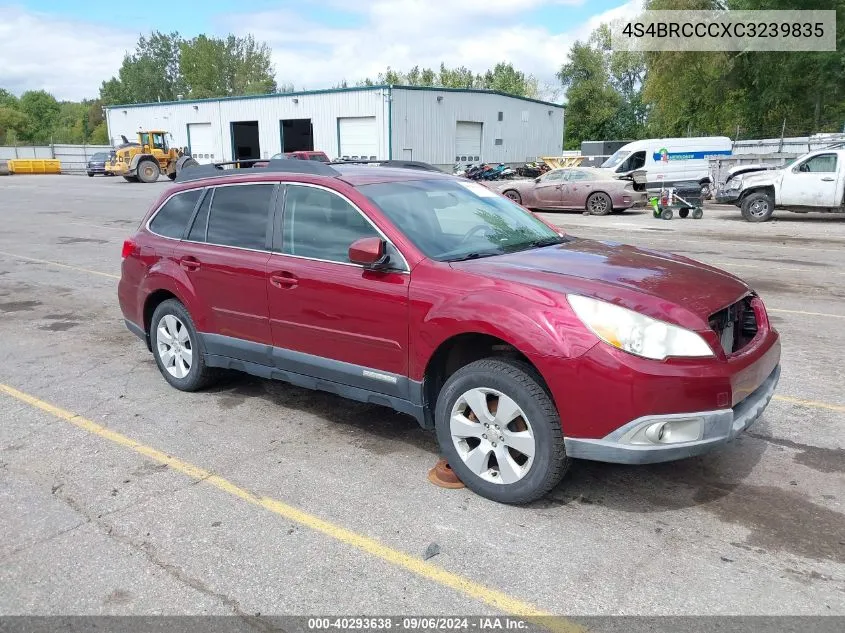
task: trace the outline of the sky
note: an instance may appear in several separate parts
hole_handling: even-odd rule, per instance
[[[414,66],[438,68],[441,61],[452,67],[463,65],[479,73],[502,61],[512,62],[517,69],[535,75],[542,85],[556,86],[555,76],[574,40],[585,39],[600,22],[636,14],[642,0],[407,0],[249,0],[245,3],[219,0],[147,0],[141,3],[82,0],[23,0],[0,2],[0,87],[18,95],[27,90],[44,89],[62,101],[97,97],[100,83],[116,74],[126,52],[133,49],[139,35],[155,30],[180,32],[184,37],[251,33],[272,47],[277,84],[293,84],[297,90],[327,88],[346,80],[352,85],[358,79],[375,76],[386,69],[407,70]]]

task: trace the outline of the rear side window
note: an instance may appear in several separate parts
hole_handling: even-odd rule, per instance
[[[274,184],[250,184],[218,187],[214,190],[207,230],[207,243],[261,250],[266,249],[266,243],[270,205],[274,189]]]
[[[151,231],[159,235],[177,239],[181,239],[203,189],[195,189],[174,195],[161,207],[149,225]]]
[[[189,241],[204,242],[206,239],[206,234],[208,221],[208,217],[210,205],[213,195],[213,190],[210,190],[203,200],[198,210],[194,221],[187,238]]]

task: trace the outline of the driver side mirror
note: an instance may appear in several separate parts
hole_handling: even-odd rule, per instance
[[[541,177],[536,177],[534,180],[535,183],[539,183],[541,181]]]
[[[386,242],[379,237],[369,237],[357,240],[348,248],[348,256],[351,263],[363,266],[366,270],[380,270],[386,268],[390,261],[390,257],[385,251]]]

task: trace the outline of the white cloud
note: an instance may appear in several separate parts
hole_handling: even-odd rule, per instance
[[[0,25],[0,86],[18,94],[29,89],[45,89],[60,99],[77,100],[96,96],[101,82],[115,74],[120,67],[126,48],[138,40],[135,33],[82,21],[71,21],[12,7],[3,7]]]
[[[501,0],[437,2],[430,0],[328,0],[325,6],[356,14],[356,28],[326,26],[287,9],[219,16],[215,22],[220,33],[252,34],[260,41],[266,41],[272,48],[277,80],[307,89],[329,87],[345,79],[349,82],[376,75],[388,66],[403,71],[415,66],[438,68],[441,61],[450,66],[465,66],[478,73],[501,61],[511,61],[516,68],[535,75],[542,82],[556,83],[554,77],[574,40],[586,38],[592,29],[602,21],[635,14],[643,0],[635,0],[558,33],[543,26],[525,24],[520,18],[527,10],[543,10],[554,5],[583,5],[587,0]],[[0,64],[0,85],[15,92],[43,88],[66,100],[97,96],[100,83],[117,72],[126,48],[137,40],[137,33],[79,21],[72,21],[14,8],[6,8],[0,30],[0,60],[15,60]]]

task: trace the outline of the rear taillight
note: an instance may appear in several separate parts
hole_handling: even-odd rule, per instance
[[[135,242],[131,239],[126,239],[123,244],[121,256],[123,260],[135,252],[136,246]]]

